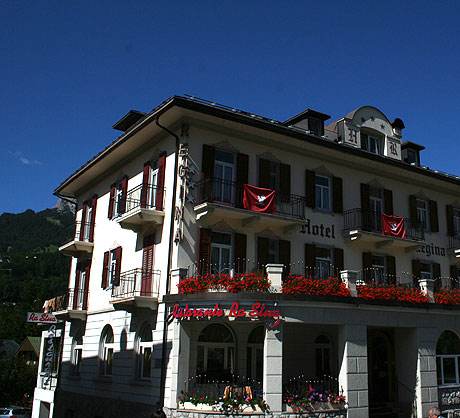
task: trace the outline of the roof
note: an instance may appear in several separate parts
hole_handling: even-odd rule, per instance
[[[310,109],[308,109],[288,119],[283,123],[286,125],[292,125],[311,116],[312,117],[319,119],[323,121],[324,121],[330,118],[332,116]]]
[[[33,350],[37,355],[38,356],[40,352],[41,341],[41,337],[31,337],[29,336],[25,338],[25,339],[19,347],[17,348],[16,353],[20,352],[29,351]]]
[[[388,157],[377,155],[343,144],[328,140],[294,126],[286,126],[286,122],[282,122],[235,108],[191,96],[171,96],[138,121],[119,137],[65,180],[55,189],[54,194],[60,196],[63,189],[73,181],[118,147],[143,128],[153,122],[163,114],[174,107],[188,109],[232,121],[271,131],[320,146],[332,148],[337,150],[341,148],[349,154],[353,154],[371,160],[383,162],[404,169],[452,183],[460,185],[460,177],[436,170],[432,170],[424,166],[413,166],[402,161],[392,159]],[[347,117],[353,117],[356,112],[364,107],[373,107],[371,106],[364,106],[348,114]],[[328,125],[331,126],[334,122]]]
[[[126,131],[137,122],[143,118],[146,114],[147,113],[139,111],[133,110],[131,110],[117,122],[112,126],[113,128],[124,132]]]
[[[2,353],[6,354],[6,357],[15,353],[19,346],[19,345],[16,341],[12,340],[0,340],[0,357],[2,357]]]

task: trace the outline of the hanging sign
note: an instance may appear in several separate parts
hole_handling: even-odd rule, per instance
[[[46,313],[40,312],[28,312],[27,314],[27,318],[26,322],[31,323],[42,323],[53,324],[57,323],[57,319],[54,315]]]
[[[241,318],[261,319],[268,318],[272,318],[275,322],[269,325],[271,328],[277,326],[281,321],[281,316],[279,310],[271,309],[264,304],[256,301],[249,310],[241,307],[238,302],[234,302],[229,309],[221,308],[218,303],[212,308],[201,308],[189,307],[188,303],[184,308],[177,304],[174,305],[172,313],[172,317],[176,319],[193,318],[202,318],[206,317],[211,318],[218,317]]]

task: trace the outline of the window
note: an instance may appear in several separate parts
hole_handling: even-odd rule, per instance
[[[230,273],[232,257],[232,234],[211,231],[211,273],[215,274],[218,273]]]
[[[371,281],[372,281],[379,284],[387,283],[387,281],[385,275],[385,258],[384,256],[372,254],[372,266],[370,274]]]
[[[332,268],[331,269],[332,263],[332,249],[323,247],[316,247],[316,256],[315,260],[316,266],[316,277],[323,278],[327,278],[331,276]]]
[[[331,191],[330,178],[316,174],[315,179],[315,188],[316,204],[316,208],[328,211],[332,210],[331,209]]]
[[[102,279],[101,287],[105,289],[108,287],[108,282],[110,279],[110,283],[118,287],[120,278],[121,271],[121,267],[122,247],[118,247],[112,250],[104,252]]]
[[[86,214],[85,218],[81,221],[84,222],[83,233],[83,240],[86,241],[90,241],[90,231],[91,227],[90,227],[92,219],[92,214],[93,210],[91,202],[88,202],[86,208]]]
[[[438,340],[436,349],[437,377],[438,385],[460,385],[459,371],[460,355],[460,340],[454,332],[450,331],[444,331]]]
[[[453,208],[453,220],[454,234],[457,238],[458,237],[460,236],[460,209],[456,208]]]
[[[85,268],[81,268],[77,274],[79,274],[79,279],[77,284],[78,286],[75,290],[76,294],[75,297],[74,295],[75,299],[74,309],[79,310],[86,309],[85,304],[85,291],[87,287],[86,280],[87,282],[87,272]]]
[[[420,263],[420,279],[432,279],[432,267],[431,263]]]
[[[383,155],[383,140],[382,138],[375,135],[368,134],[364,133],[361,132],[361,149],[362,149],[369,152],[380,155]]]
[[[326,376],[331,376],[331,343],[329,337],[323,334],[321,334],[316,338],[315,343],[316,370],[316,377],[320,379]]]
[[[265,332],[264,326],[257,326],[251,333],[248,339],[247,350],[247,374],[248,378],[259,382],[262,381],[263,375],[263,355]]]
[[[417,217],[417,221],[418,225],[424,229],[426,231],[428,231],[429,227],[428,214],[428,202],[425,200],[417,199],[416,201]]]
[[[309,117],[308,120],[308,128],[310,132],[316,135],[320,136],[324,135],[324,130],[323,121],[315,118]]]
[[[83,347],[82,336],[80,332],[76,337],[75,336],[72,343],[71,354],[71,374],[75,375],[79,375],[80,374],[80,370],[82,358],[82,353]]]
[[[152,330],[150,325],[146,324],[142,329],[138,336],[138,340],[137,342],[138,346],[137,369],[137,377],[140,379],[148,379],[151,377],[152,355],[153,349],[152,334]]]
[[[101,336],[99,352],[100,368],[100,374],[103,376],[111,376],[112,372],[114,353],[114,338],[112,329],[110,325],[107,325],[104,329]]]
[[[381,232],[382,228],[382,222],[381,215],[383,211],[383,190],[375,187],[370,187],[369,190],[370,203],[370,207],[371,213],[369,214],[371,231],[377,231]]]
[[[227,203],[233,203],[234,191],[233,183],[234,177],[235,155],[229,152],[218,150],[215,151],[214,180],[214,198],[215,200]]]
[[[197,348],[197,366],[196,375],[206,374],[207,378],[211,381],[219,380],[224,381],[230,380],[234,370],[234,356],[235,348],[233,335],[226,326],[219,324],[210,324],[201,333],[198,339]]]

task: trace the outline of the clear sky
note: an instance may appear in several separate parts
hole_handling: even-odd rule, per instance
[[[308,107],[329,114],[332,121],[363,105],[372,105],[382,110],[390,120],[399,117],[407,125],[402,137],[428,147],[422,154],[422,164],[458,175],[460,108],[460,1],[247,1],[106,1],[2,0],[0,4],[0,75],[2,82],[0,89],[0,175],[1,181],[0,212],[21,212],[28,208],[38,211],[55,205],[54,188],[119,135],[110,127],[130,109],[149,111],[169,96],[190,94],[283,121]]]

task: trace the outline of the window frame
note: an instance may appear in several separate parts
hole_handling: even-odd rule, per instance
[[[136,338],[137,347],[136,372],[136,378],[140,380],[150,380],[152,376],[152,364],[154,348],[153,343],[153,334],[152,327],[148,324],[144,324],[141,329]],[[148,375],[143,373],[146,371],[145,365],[147,349],[150,349],[150,356],[148,370]],[[151,339],[144,340],[147,334]]]
[[[333,268],[332,268],[334,256],[333,253],[333,247],[323,246],[315,246],[315,277],[323,279],[326,279],[331,276]],[[317,256],[318,250],[329,250],[329,257]],[[325,272],[325,276],[322,275],[323,270]]]
[[[71,356],[71,374],[79,377],[81,370],[82,357],[83,349],[83,337],[81,333],[79,333],[72,339]]]
[[[384,156],[384,137],[376,133],[372,133],[365,131],[366,132],[361,131],[361,149],[374,154]],[[371,150],[371,139],[374,140],[375,152]]]
[[[233,264],[233,251],[234,237],[232,233],[212,230],[211,233],[210,256],[210,270],[212,274],[230,274]],[[216,234],[222,234],[230,236],[230,244],[226,244],[220,243],[213,241],[213,235],[215,238]],[[224,264],[222,265],[222,250],[229,250],[229,266],[226,268]],[[219,254],[218,257],[218,263],[213,263],[213,257],[214,249],[217,249]],[[219,266],[216,268],[212,267],[215,265]]]
[[[458,208],[454,207],[453,209],[452,207],[452,218],[454,234],[455,237],[460,237],[460,208]]]
[[[416,201],[417,221],[418,225],[423,228],[425,232],[429,232],[430,230],[429,206],[429,204],[428,200],[417,198],[416,197]],[[418,203],[423,203],[425,207],[420,207]],[[421,219],[424,217],[426,219]]]
[[[322,211],[331,212],[332,210],[332,180],[330,176],[323,175],[321,174],[315,173],[315,208]],[[318,179],[323,179],[327,180],[327,185],[318,184]],[[325,191],[327,196],[327,206],[324,202],[324,197]]]
[[[372,281],[378,284],[388,284],[388,280],[386,276],[387,274],[387,267],[386,256],[382,254],[371,253],[372,261],[370,275]],[[378,264],[374,263],[374,258],[380,258],[383,260],[383,264]],[[376,274],[377,271],[381,272],[381,279],[379,280]]]
[[[332,374],[332,345],[331,338],[326,334],[321,332],[315,339],[315,373],[317,378],[320,379],[329,375],[325,374],[322,375],[318,374],[318,356],[319,352],[320,354],[321,369],[326,370],[324,366],[326,362],[325,358],[325,354],[327,351],[328,362],[328,366],[329,374]],[[325,336],[328,340],[328,343],[317,342],[320,337]]]
[[[100,367],[99,371],[101,376],[107,377],[111,377],[113,373],[113,367],[115,348],[114,335],[112,327],[110,325],[106,325],[103,330],[101,336],[99,347],[99,357]]]
[[[436,361],[437,381],[438,387],[456,387],[460,386],[460,352],[458,353],[438,354],[438,349],[440,340],[444,333],[452,333],[457,340],[457,344],[460,343],[459,336],[454,331],[450,330],[444,330],[441,334],[438,339],[436,346]],[[455,366],[455,382],[445,382],[445,373],[444,360],[448,359],[453,359]]]

